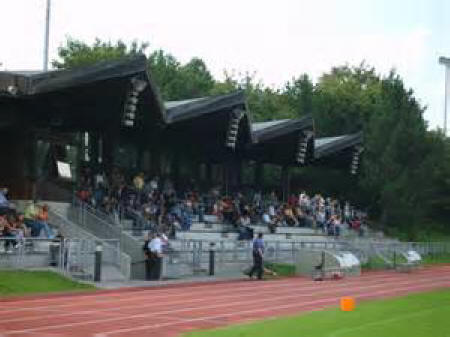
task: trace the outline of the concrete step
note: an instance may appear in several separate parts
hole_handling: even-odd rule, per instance
[[[308,235],[314,235],[323,234],[319,231],[321,230],[316,230],[311,228],[301,227],[278,227],[276,230],[275,234],[287,234]],[[249,227],[253,228],[255,232],[269,233],[269,230],[267,226],[259,225],[253,225]]]
[[[220,233],[225,232],[235,232],[236,230],[234,226],[225,224],[215,223],[205,223],[193,222],[189,231],[190,232],[206,232],[204,233],[212,232],[210,233],[216,232]],[[282,234],[305,235],[317,235],[322,233],[317,230],[311,228],[297,227],[278,227],[276,230],[276,234]],[[250,227],[254,229],[255,233],[261,232],[265,234],[269,234],[269,230],[267,226],[261,225],[251,225]],[[127,220],[123,225],[125,230],[130,230],[133,228],[131,223]]]
[[[276,233],[272,234],[262,230],[262,229],[255,225],[254,233],[263,232],[265,240],[280,241],[286,240],[293,241],[316,240],[326,238],[328,237],[320,231],[315,231],[311,229],[306,229],[298,228],[291,233],[292,228],[280,228]],[[233,240],[237,240],[239,235],[236,230],[228,231],[216,231],[213,229],[206,228],[206,229],[194,229],[185,232],[181,231],[176,231],[176,239],[183,240],[199,240],[210,241]],[[125,230],[126,233],[138,240],[143,240],[148,231],[144,230]]]
[[[187,240],[196,240],[215,241],[226,240],[224,239],[236,240],[240,234],[236,233],[229,233],[207,232],[193,232],[176,232],[176,239]],[[265,234],[264,236],[265,240],[272,241],[284,241],[282,240],[291,241],[298,241],[309,240],[321,238],[326,237],[322,234],[290,234],[277,233],[273,234]]]

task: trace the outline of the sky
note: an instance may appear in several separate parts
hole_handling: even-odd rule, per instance
[[[363,61],[375,67],[380,74],[385,74],[394,67],[423,105],[428,107],[425,116],[431,128],[443,127],[445,70],[443,66],[438,64],[439,55],[450,57],[450,1],[444,0],[211,0],[125,0],[51,0],[50,60],[57,58],[57,50],[69,36],[90,43],[97,37],[103,40],[145,41],[150,43],[150,50],[162,48],[184,62],[193,57],[203,58],[214,76],[220,79],[225,71],[256,73],[256,78],[273,87],[280,87],[288,80],[303,73],[309,74],[315,81],[332,67],[345,64],[358,65]],[[42,68],[46,0],[0,0],[0,70],[34,70]]]

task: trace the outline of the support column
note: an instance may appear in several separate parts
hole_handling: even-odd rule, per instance
[[[208,162],[207,164],[206,162],[206,184],[205,184],[208,188],[212,186],[213,184],[213,169],[212,164]]]
[[[180,186],[180,156],[179,152],[175,152],[172,159],[171,164],[171,170],[172,180],[176,189],[178,189]]]
[[[139,144],[137,147],[137,167],[139,171],[143,171],[144,165],[144,153],[145,151],[143,146],[141,145],[143,144]]]
[[[153,176],[157,175],[160,176],[161,174],[161,163],[160,165],[161,159],[161,155],[159,151],[154,149],[153,150],[151,158],[151,168],[152,174]]]
[[[229,195],[230,191],[229,166],[228,162],[221,164],[222,174],[222,183],[224,191],[226,195]]]
[[[262,190],[263,183],[264,183],[263,179],[264,169],[264,164],[259,162],[258,161],[255,165],[254,170],[254,186],[256,189],[260,189]]]
[[[29,136],[31,131],[27,130],[13,129],[8,130],[3,130],[0,133],[0,152],[5,160],[0,167],[0,187],[9,187],[9,196],[13,199],[31,199],[31,186],[29,177],[31,157],[29,156],[30,140]],[[10,139],[14,139],[13,143]]]
[[[88,133],[89,135],[89,141],[88,148],[90,161],[90,165],[94,172],[98,170],[98,166],[99,162],[98,157],[99,159],[99,138],[100,138],[97,132],[93,131]]]
[[[103,133],[102,140],[103,140],[102,145],[102,155],[103,159],[102,161],[105,168],[110,168],[113,166],[114,162],[114,146],[115,148],[114,139],[118,136],[114,136],[112,131],[107,132]],[[83,147],[81,143],[81,134],[80,132],[80,138],[79,157],[81,160],[84,156],[83,151]]]
[[[226,167],[228,182],[228,187],[230,192],[234,192],[239,189],[242,183],[242,162],[241,158],[233,157],[229,159],[230,160],[226,163]]]
[[[193,160],[193,172],[192,177],[194,178],[195,184],[198,187],[200,183],[201,179],[201,162],[196,158],[194,159]],[[190,185],[190,180],[189,183]]]
[[[26,173],[26,177],[29,183],[29,187],[24,190],[28,190],[31,194],[31,199],[37,199],[37,182],[38,178],[37,157],[37,140],[35,131],[31,131],[25,141],[26,166],[27,168]]]
[[[238,159],[236,163],[236,180],[238,189],[241,189],[242,185],[243,166],[243,161],[242,159]]]
[[[281,176],[281,185],[283,197],[283,200],[286,201],[289,195],[290,191],[290,175],[289,166],[284,166],[282,167]]]

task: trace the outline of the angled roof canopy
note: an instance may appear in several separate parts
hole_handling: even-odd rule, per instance
[[[337,153],[350,149],[363,143],[363,132],[357,132],[359,133],[352,134],[333,137],[329,137],[319,138],[315,140],[315,148],[314,157],[317,159],[323,158],[327,156],[335,155]]]
[[[240,151],[249,143],[253,142],[253,137],[250,127],[250,117],[247,110],[245,95],[243,91],[237,91],[229,94],[198,98],[180,101],[165,102],[165,120],[167,132],[166,133],[167,142],[176,141],[177,138],[181,138],[185,142],[192,142],[196,144],[197,151],[207,153],[212,160],[228,155],[230,150]],[[232,126],[233,131],[229,131]]]
[[[241,108],[244,112],[246,109],[245,105],[246,103],[244,92],[240,91],[238,91],[224,95],[205,97],[198,98],[180,101],[170,101],[165,103],[166,113],[166,117],[165,119],[168,124],[179,122],[189,119],[197,118],[207,114],[214,113],[221,110],[228,110],[236,108]]]
[[[247,155],[256,161],[284,165],[302,165],[312,156],[314,149],[313,137],[314,131],[314,125],[312,117],[308,115],[297,119],[286,119],[252,124],[252,128],[254,137],[254,144],[249,145],[247,151]]]
[[[23,102],[19,110],[22,117],[23,122],[38,127],[49,127],[68,130],[80,130],[99,129],[112,124],[120,126],[128,93],[139,83],[140,89],[138,99],[136,103],[136,115],[140,115],[140,120],[147,124],[163,118],[163,110],[158,93],[150,78],[148,71],[146,57],[140,56],[113,61],[100,62],[94,65],[66,70],[59,70],[44,72],[0,72],[0,93],[1,103],[6,98]],[[8,108],[2,105],[2,110]]]
[[[308,130],[313,131],[314,127],[313,118],[309,115],[300,118],[294,119],[288,119],[265,122],[257,123],[252,124],[252,129],[257,143],[265,142],[294,133],[300,131],[304,131]]]
[[[91,66],[62,70],[44,72],[14,71],[0,72],[0,128],[8,127],[12,125],[28,125],[39,129],[64,131],[103,130],[112,126],[116,128],[123,128],[122,120],[131,95],[135,106],[132,112],[143,135],[156,138],[162,137],[178,146],[180,141],[196,143],[195,150],[201,153],[208,153],[220,158],[234,152],[240,156],[263,162],[284,165],[302,165],[313,159],[321,161],[352,149],[363,142],[362,133],[314,139],[314,120],[310,115],[295,119],[286,119],[252,124],[244,92],[238,91],[229,94],[162,103],[157,89],[152,82],[148,69],[146,56],[142,55],[114,61],[101,62]],[[134,125],[126,130],[136,130]],[[142,88],[136,93],[137,85]]]

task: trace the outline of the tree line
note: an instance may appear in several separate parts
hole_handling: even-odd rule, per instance
[[[447,219],[450,214],[450,150],[449,141],[440,130],[430,131],[423,117],[426,107],[421,105],[399,75],[393,70],[387,75],[379,75],[374,68],[364,63],[354,66],[346,65],[335,67],[322,75],[314,84],[307,73],[295,76],[280,88],[272,88],[255,79],[255,74],[226,72],[223,80],[215,79],[202,59],[195,57],[183,64],[172,55],[162,50],[148,51],[149,44],[136,42],[127,44],[122,41],[113,42],[97,40],[91,44],[69,38],[58,50],[58,58],[51,63],[55,69],[66,69],[138,54],[147,54],[149,68],[163,100],[179,100],[228,93],[239,89],[245,91],[253,121],[264,121],[298,117],[311,113],[315,121],[317,137],[339,135],[363,131],[365,149],[359,175],[355,178],[349,177],[349,173],[326,168],[304,168],[295,170],[293,180],[324,193],[348,200],[368,210],[374,220],[386,230],[410,240],[417,239],[430,239],[433,233],[444,233],[450,230]]]

